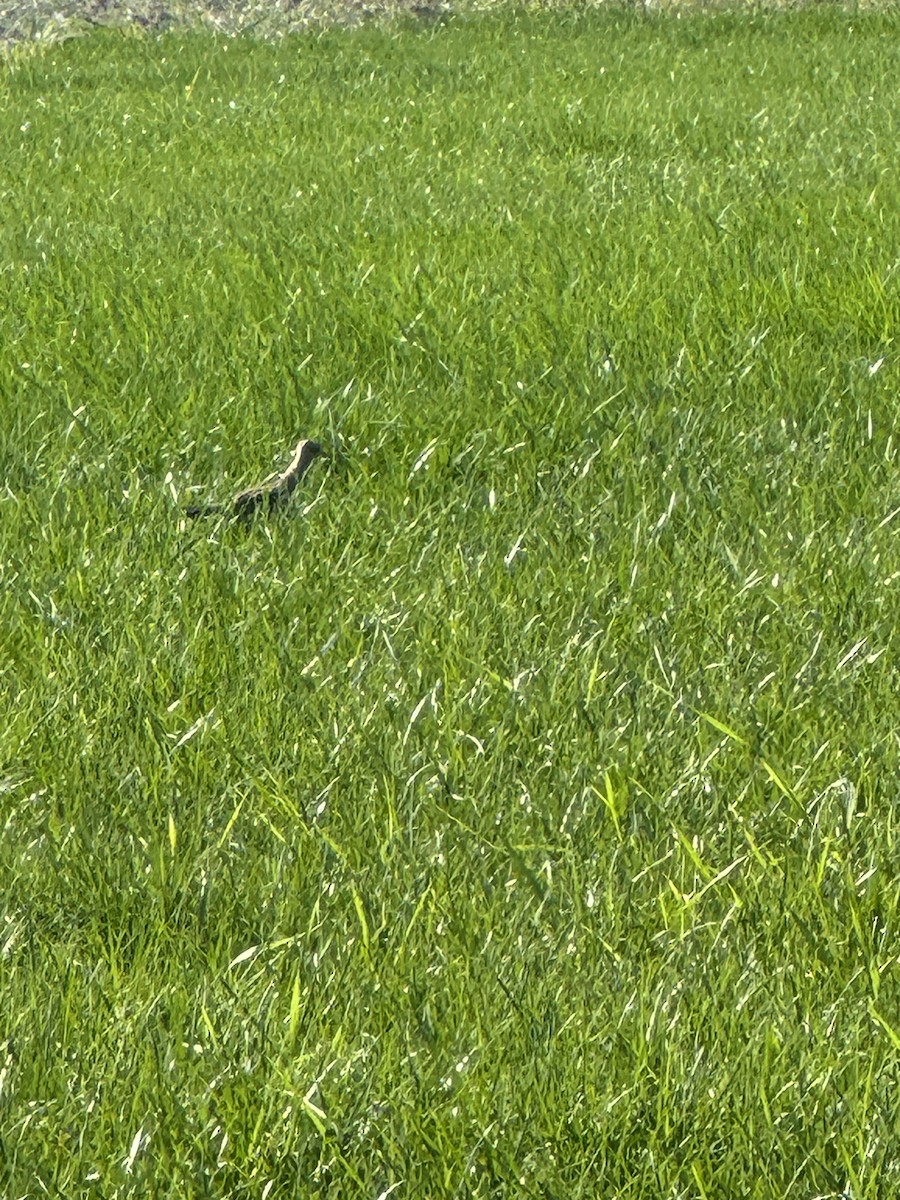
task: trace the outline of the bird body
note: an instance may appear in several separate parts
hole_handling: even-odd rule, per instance
[[[228,505],[192,506],[186,510],[186,515],[193,518],[219,513],[228,513],[235,518],[247,520],[261,508],[271,512],[282,505],[293,492],[312,463],[322,452],[321,445],[310,439],[302,439],[295,447],[291,461],[286,469],[269,480],[238,493]]]

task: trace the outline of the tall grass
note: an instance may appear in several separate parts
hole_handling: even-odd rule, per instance
[[[17,56],[0,75],[0,532],[0,792],[0,1177],[4,1196],[207,1197],[894,1197],[900,1190],[898,920],[898,282],[900,231],[897,16],[814,11],[778,16],[507,15],[418,30],[331,32],[272,45],[199,36],[99,36]],[[301,434],[328,447],[285,513],[244,526],[183,521],[187,502],[223,499],[278,465]]]

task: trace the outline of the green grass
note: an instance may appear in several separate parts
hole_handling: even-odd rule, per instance
[[[0,74],[0,696],[0,1191],[5,1197],[280,1197],[891,1198],[900,1194],[900,947],[898,672],[900,581],[898,46],[897,13],[849,16],[830,9],[789,15],[495,16],[426,29],[336,31],[270,45],[198,36],[101,35],[15,56]],[[180,518],[191,499],[223,499],[278,465],[301,434],[328,446],[286,514],[240,527]]]

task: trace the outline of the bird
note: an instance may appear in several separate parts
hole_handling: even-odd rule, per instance
[[[188,517],[197,518],[209,515],[225,513],[236,519],[247,520],[260,509],[270,512],[281,506],[291,495],[315,459],[323,453],[322,446],[313,439],[300,439],[295,448],[290,463],[284,471],[260,484],[237,493],[229,504],[190,506],[185,510]]]

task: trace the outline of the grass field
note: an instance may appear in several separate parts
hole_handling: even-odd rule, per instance
[[[818,10],[788,15],[521,15],[328,33],[278,43],[104,34],[16,55],[0,73],[0,695],[0,1192],[5,1197],[698,1198],[892,1198],[900,1194],[900,874],[898,693],[900,206],[899,17]],[[223,499],[277,467],[304,434],[327,446],[286,513],[245,525],[183,521],[186,503]]]

